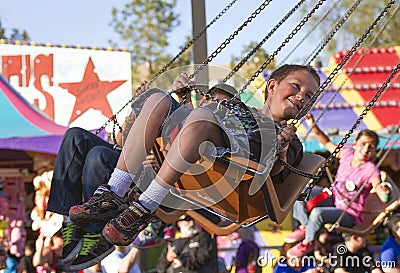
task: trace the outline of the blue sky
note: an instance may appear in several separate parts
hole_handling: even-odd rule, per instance
[[[124,47],[118,36],[109,25],[111,21],[111,10],[113,6],[120,9],[128,1],[117,0],[113,1],[107,0],[71,0],[67,1],[39,0],[32,1],[22,0],[15,0],[11,1],[2,1],[0,8],[0,16],[3,27],[9,30],[15,28],[27,30],[32,40],[38,43],[45,43],[88,46],[107,47],[109,39],[117,42],[120,47]],[[251,23],[227,47],[212,63],[217,64],[229,63],[232,55],[239,56],[244,46],[251,41],[259,42],[272,28],[298,1],[290,0],[274,1]],[[254,0],[238,0],[236,4],[218,21],[207,32],[209,54],[215,50],[233,31],[239,27],[262,2]],[[179,46],[184,45],[184,39],[187,34],[191,35],[191,0],[178,0],[176,12],[180,14],[181,25],[169,35],[170,46],[168,52],[174,55],[179,52]],[[282,42],[299,21],[300,15],[296,13],[267,41],[263,47],[268,53],[272,53]],[[206,11],[207,23],[217,15],[231,0],[206,0]],[[305,43],[296,50],[288,61],[292,62],[302,61],[311,51],[310,43]],[[302,30],[282,51],[277,57],[278,62],[284,58],[302,37],[306,34],[308,30]]]

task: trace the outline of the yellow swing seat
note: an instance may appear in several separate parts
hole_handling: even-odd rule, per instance
[[[292,172],[282,183],[273,183],[268,175],[261,190],[249,195],[249,189],[255,175],[265,168],[259,164],[241,157],[232,157],[228,156],[214,160],[204,157],[201,162],[197,162],[198,166],[204,166],[204,171],[197,174],[183,174],[175,184],[176,189],[170,191],[173,196],[193,204],[198,208],[203,208],[225,220],[215,224],[196,212],[192,210],[186,212],[214,234],[219,235],[229,234],[241,226],[251,225],[268,217],[273,221],[279,224],[283,222],[295,202],[309,181],[309,179]],[[320,155],[305,153],[301,163],[297,168],[307,173],[315,173],[325,159]],[[176,220],[183,211],[176,212],[172,215],[160,209],[155,215],[165,222]],[[156,147],[156,156],[163,159],[166,153],[159,138]],[[208,195],[205,189],[212,189],[212,195]],[[210,200],[216,196],[220,196],[220,201]],[[236,184],[232,182],[239,179],[240,183]]]

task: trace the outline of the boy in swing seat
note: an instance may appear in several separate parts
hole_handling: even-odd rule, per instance
[[[100,215],[109,219],[102,232],[106,240],[115,245],[129,245],[135,238],[149,223],[155,212],[169,192],[169,189],[191,165],[201,158],[202,144],[206,142],[215,145],[211,155],[218,157],[227,154],[245,156],[251,160],[258,162],[263,158],[262,148],[265,142],[260,135],[260,128],[267,119],[273,126],[274,139],[267,141],[275,143],[275,130],[274,125],[279,128],[279,134],[276,140],[280,145],[277,150],[278,156],[288,163],[297,166],[302,158],[302,146],[295,133],[296,129],[294,125],[287,124],[287,120],[294,118],[319,88],[320,78],[313,67],[300,65],[283,65],[272,73],[266,85],[266,100],[262,109],[249,115],[249,109],[239,101],[229,101],[233,107],[223,113],[222,118],[217,112],[219,104],[212,102],[204,106],[193,109],[185,109],[187,113],[184,118],[176,119],[173,114],[182,106],[169,95],[156,88],[143,93],[135,102],[137,117],[129,134],[121,155],[108,183],[100,186],[89,201],[81,205],[72,207],[69,212],[72,221],[85,222],[96,221]],[[178,120],[181,129],[176,137],[172,142],[166,158],[156,176],[138,199],[129,203],[127,208],[120,210],[121,201],[127,194],[130,185],[145,157],[152,147],[160,133],[176,126],[172,121]],[[192,84],[186,74],[182,74],[174,80],[173,90],[178,90]],[[276,177],[285,176],[283,171],[284,167],[277,161],[271,168],[270,175]],[[254,116],[261,116],[261,122],[256,122]],[[235,122],[230,119],[239,119],[239,126]],[[227,124],[236,124],[228,129]]]

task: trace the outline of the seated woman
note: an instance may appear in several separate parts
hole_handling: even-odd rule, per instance
[[[287,124],[287,120],[294,118],[318,89],[320,81],[318,74],[312,67],[300,65],[284,65],[273,72],[267,83],[265,105],[260,111],[251,110],[239,101],[233,100],[226,104],[214,102],[195,109],[184,109],[186,114],[177,118],[173,113],[182,107],[168,94],[158,89],[149,90],[136,100],[139,114],[130,132],[115,169],[107,185],[100,186],[91,199],[82,205],[70,208],[71,220],[84,222],[108,218],[109,220],[103,230],[104,238],[115,245],[129,245],[141,230],[147,226],[154,214],[169,192],[169,190],[185,171],[199,160],[203,150],[208,148],[210,143],[214,145],[210,155],[218,157],[228,154],[242,156],[257,162],[264,162],[265,158],[275,146],[276,141],[280,144],[277,153],[282,159],[290,164],[295,165],[301,161],[302,153],[302,145],[295,134],[296,126]],[[122,201],[144,158],[162,132],[168,132],[169,128],[175,128],[177,120],[180,130],[172,143],[165,160],[155,178],[143,192],[137,201],[131,201],[127,207]],[[181,75],[174,82],[175,90],[192,84],[186,75]],[[270,175],[280,175],[284,167],[277,161],[271,168]],[[280,131],[276,140],[275,124]]]

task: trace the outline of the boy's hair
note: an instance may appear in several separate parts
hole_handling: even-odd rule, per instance
[[[315,80],[320,86],[320,78],[316,70],[311,66],[307,65],[289,64],[285,64],[274,70],[270,76],[269,79],[274,79],[279,83],[284,79],[290,74],[297,71],[305,71],[312,75]],[[268,92],[265,89],[265,99],[267,99]]]
[[[397,232],[398,228],[399,230],[399,226],[398,224],[400,221],[400,213],[396,213],[391,216],[387,225],[390,230],[390,235],[393,236],[393,233]]]
[[[377,133],[375,131],[367,129],[364,129],[359,132],[355,140],[356,141],[363,136],[366,136],[371,138],[374,139],[375,145],[376,147],[376,149],[379,143],[379,137]]]
[[[239,92],[232,86],[227,84],[221,83],[219,83],[215,85],[207,92],[212,96],[214,96],[218,94],[229,96],[229,98],[231,98]]]

